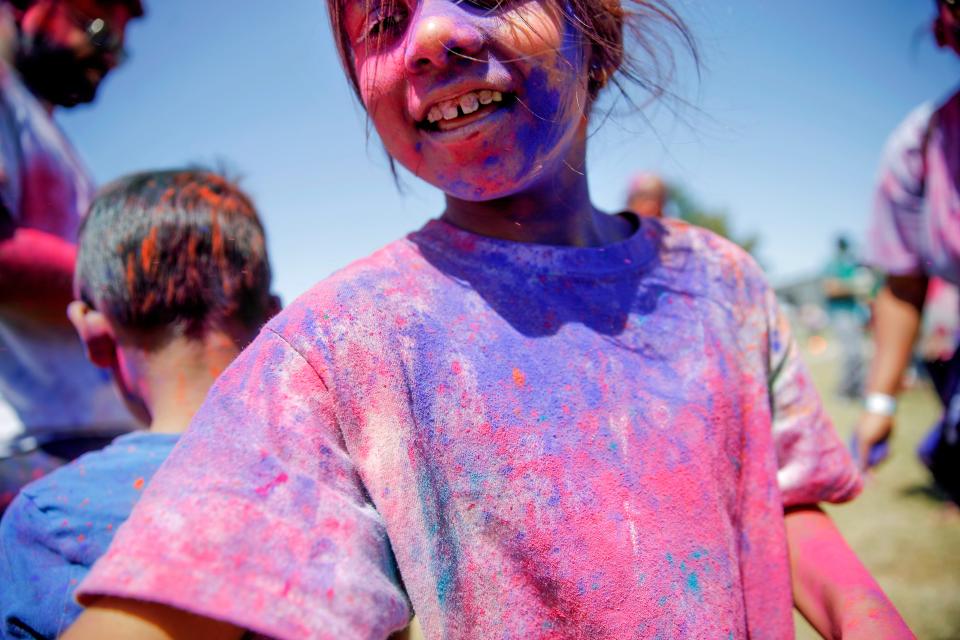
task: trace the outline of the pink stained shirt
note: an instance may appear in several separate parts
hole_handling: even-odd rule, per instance
[[[381,638],[405,625],[414,609],[429,638],[792,638],[792,604],[783,505],[847,500],[858,492],[861,480],[822,407],[763,274],[743,251],[706,231],[677,222],[633,219],[639,228],[629,240],[599,249],[520,244],[477,236],[437,221],[321,282],[277,317],[219,380],[192,425],[80,591],[85,598],[105,594],[165,603],[280,638]]]
[[[960,284],[960,125],[960,91],[941,105],[924,104],[913,111],[896,129],[887,142],[881,163],[867,247],[867,261],[888,274],[937,276],[955,284]]]

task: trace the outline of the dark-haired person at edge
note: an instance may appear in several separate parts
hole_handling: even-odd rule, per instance
[[[198,170],[138,173],[108,185],[96,199],[81,228],[75,282],[76,300],[69,305],[69,316],[93,363],[110,371],[126,397],[138,404],[137,413],[148,430],[122,435],[104,449],[86,454],[25,487],[10,505],[0,524],[0,636],[11,638],[56,638],[82,610],[72,597],[76,587],[103,552],[201,404],[214,380],[280,307],[270,290],[271,274],[262,226],[251,200],[233,184],[217,175]]]
[[[87,450],[99,448],[116,435],[134,428],[134,421],[110,383],[109,376],[86,361],[83,350],[67,320],[66,307],[70,300],[77,228],[93,194],[92,181],[80,159],[51,116],[55,109],[93,102],[102,79],[121,61],[126,23],[143,13],[139,0],[0,0],[0,514],[21,486]]]
[[[870,454],[892,435],[897,404],[896,398],[920,328],[929,278],[935,275],[952,284],[960,283],[960,91],[941,102],[924,104],[913,111],[893,133],[886,146],[881,165],[867,249],[869,262],[886,274],[886,281],[875,302],[874,335],[875,353],[867,379],[865,406],[856,430],[858,459],[863,469],[880,460]],[[918,454],[931,471],[935,481],[955,503],[960,501],[960,351],[933,377],[944,406],[944,416],[921,445]],[[956,0],[937,0],[932,32],[939,46],[960,55],[960,3]]]

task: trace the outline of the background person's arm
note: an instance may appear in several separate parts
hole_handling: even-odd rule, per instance
[[[54,235],[33,229],[15,227],[0,214],[0,310],[36,322],[69,326],[66,314],[66,307],[72,299],[72,284],[76,254],[76,246]]]
[[[857,558],[827,514],[814,505],[790,508],[785,512],[785,520],[790,559],[794,602],[797,609],[824,638],[884,640],[915,637],[873,577]]]
[[[133,600],[105,597],[96,600],[87,608],[62,637],[63,640],[171,640],[201,638],[208,640],[238,640],[245,631],[228,623],[203,617],[178,609],[155,603]]]
[[[889,276],[884,287],[880,291],[874,305],[874,337],[875,351],[869,373],[866,392],[897,396],[904,372],[909,364],[914,344],[920,328],[928,281],[925,275],[906,276]],[[857,426],[858,460],[861,468],[866,468],[871,447],[887,439],[890,435],[894,425],[894,417],[863,412]]]

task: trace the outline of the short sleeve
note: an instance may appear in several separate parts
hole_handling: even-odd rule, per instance
[[[772,291],[768,291],[767,296],[769,372],[769,383],[773,420],[773,435],[778,467],[777,478],[785,507],[824,502],[842,502],[852,499],[860,492],[862,481],[847,449],[837,435],[831,420],[825,413],[818,393],[800,356],[798,348],[792,337],[788,321],[780,308]]]
[[[339,433],[331,396],[317,372],[284,338],[267,328],[220,377],[187,432],[152,481],[132,515],[79,590],[81,602],[105,595],[159,602],[279,638],[382,638],[407,625],[411,614],[382,519],[372,505]]]
[[[51,522],[52,515],[42,510],[27,493],[21,492],[6,511],[0,525],[0,611],[4,638],[58,637],[81,612],[72,597],[74,590],[86,571],[86,567],[72,562],[62,550],[60,544],[66,532],[59,522]]]
[[[914,110],[894,132],[888,140],[884,150],[879,171],[866,247],[866,259],[869,264],[889,274],[910,275],[922,272],[922,259],[920,253],[920,244],[924,195],[924,164],[925,143],[933,111],[932,105],[926,104]]]

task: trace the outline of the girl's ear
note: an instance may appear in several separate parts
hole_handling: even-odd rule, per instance
[[[106,317],[100,312],[92,308],[84,302],[75,300],[68,305],[67,314],[85,347],[88,359],[94,364],[102,368],[114,368],[118,364],[116,336]]]
[[[605,0],[600,3],[601,7],[601,14],[593,16],[592,20],[595,30],[595,39],[589,50],[588,79],[588,89],[591,97],[595,98],[600,90],[604,87],[623,62],[623,26],[624,14],[619,0]]]

